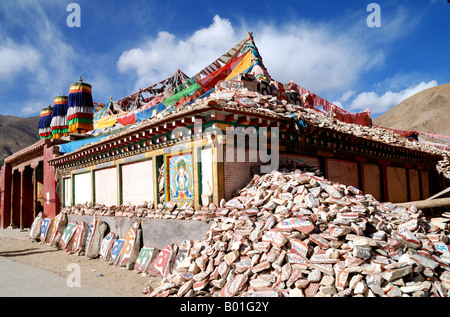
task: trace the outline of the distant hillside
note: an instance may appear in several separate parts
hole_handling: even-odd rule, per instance
[[[35,117],[25,118],[10,116],[4,116],[0,115],[0,166],[4,164],[4,159],[14,153],[33,144],[39,140],[38,128],[39,116]]]
[[[374,124],[390,128],[401,130],[411,130],[436,134],[450,136],[450,84],[443,84],[420,92],[412,96],[382,115],[372,120]]]

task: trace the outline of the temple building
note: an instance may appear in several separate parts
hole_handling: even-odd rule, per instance
[[[53,217],[65,208],[80,206],[91,208],[102,205],[102,216],[122,216],[116,212],[118,206],[141,206],[182,220],[204,210],[212,211],[231,198],[251,181],[254,174],[296,168],[314,171],[331,181],[353,186],[381,201],[400,202],[423,200],[442,190],[448,183],[448,178],[436,169],[440,161],[447,159],[446,151],[410,140],[392,131],[371,125],[370,111],[358,114],[351,114],[294,83],[282,84],[271,78],[250,33],[246,38],[193,77],[189,77],[179,70],[173,76],[123,99],[102,105],[92,102],[91,86],[81,82],[71,87],[65,111],[58,112],[69,117],[55,128],[56,137],[43,139],[5,159],[1,175],[1,227],[15,226],[26,228],[30,226],[36,213],[36,202],[41,202],[48,217]],[[66,99],[58,97],[57,104],[64,104]],[[135,208],[131,208],[131,216],[138,216]]]

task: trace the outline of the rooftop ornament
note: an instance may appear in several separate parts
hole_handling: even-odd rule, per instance
[[[67,113],[68,127],[70,133],[76,132],[80,133],[84,133],[93,130],[94,127],[93,122],[94,112],[94,108],[92,96],[92,88],[90,84],[84,83],[80,75],[79,83],[74,83],[70,86],[70,90],[68,98],[68,109]]]

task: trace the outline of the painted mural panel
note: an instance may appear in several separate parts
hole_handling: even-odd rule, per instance
[[[166,170],[166,186],[169,190],[169,194],[167,200],[176,203],[180,208],[187,205],[194,201],[194,190],[193,157],[191,153],[186,155],[174,156],[166,156],[166,165],[168,169],[168,173]]]

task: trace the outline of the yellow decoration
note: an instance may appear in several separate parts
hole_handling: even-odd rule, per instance
[[[108,128],[114,126],[115,123],[117,122],[116,117],[115,115],[112,115],[105,117],[95,122],[94,126],[94,130],[99,129]]]
[[[229,76],[224,80],[227,81],[233,78],[246,70],[251,67],[252,59],[252,54],[250,51],[246,53],[246,55],[241,61],[233,70]]]

